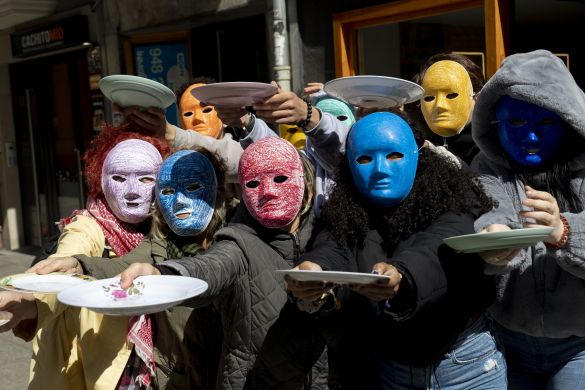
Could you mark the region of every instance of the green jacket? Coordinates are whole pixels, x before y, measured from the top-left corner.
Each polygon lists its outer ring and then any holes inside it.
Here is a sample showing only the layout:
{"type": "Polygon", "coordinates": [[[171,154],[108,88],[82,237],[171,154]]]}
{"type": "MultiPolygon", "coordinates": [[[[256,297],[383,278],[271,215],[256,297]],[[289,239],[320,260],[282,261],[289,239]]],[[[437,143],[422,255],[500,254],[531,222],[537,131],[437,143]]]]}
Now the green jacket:
{"type": "MultiPolygon", "coordinates": [[[[185,306],[176,306],[165,311],[154,315],[154,330],[155,360],[157,367],[156,377],[154,381],[155,387],[161,389],[214,389],[216,380],[218,363],[220,358],[222,339],[221,323],[218,312],[212,304],[195,309],[185,306]]],[[[98,278],[106,278],[113,277],[121,272],[133,263],[146,262],[154,264],[167,260],[167,241],[147,238],[129,253],[113,260],[86,256],[75,256],[81,263],[86,273],[98,278]]]]}

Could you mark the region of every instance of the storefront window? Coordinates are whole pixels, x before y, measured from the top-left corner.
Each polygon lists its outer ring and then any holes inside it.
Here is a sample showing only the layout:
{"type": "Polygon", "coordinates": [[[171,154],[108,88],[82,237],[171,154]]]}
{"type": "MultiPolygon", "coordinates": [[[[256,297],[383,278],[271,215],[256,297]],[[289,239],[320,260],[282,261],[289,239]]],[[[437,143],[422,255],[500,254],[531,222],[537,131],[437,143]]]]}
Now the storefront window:
{"type": "Polygon", "coordinates": [[[384,75],[409,79],[418,71],[421,64],[430,56],[442,52],[463,52],[476,62],[481,68],[485,70],[485,37],[483,9],[480,7],[401,22],[357,29],[358,74],[384,75]]]}

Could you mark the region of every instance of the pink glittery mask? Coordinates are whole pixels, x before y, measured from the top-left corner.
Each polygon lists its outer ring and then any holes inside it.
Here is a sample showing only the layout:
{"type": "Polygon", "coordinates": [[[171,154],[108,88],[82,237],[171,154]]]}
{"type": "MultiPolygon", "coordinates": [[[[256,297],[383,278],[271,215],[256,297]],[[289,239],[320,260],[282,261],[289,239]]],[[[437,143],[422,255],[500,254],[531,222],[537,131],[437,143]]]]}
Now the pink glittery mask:
{"type": "Polygon", "coordinates": [[[302,205],[304,190],[303,169],[300,157],[294,146],[285,140],[275,137],[269,137],[256,142],[249,146],[244,152],[239,163],[240,184],[243,192],[242,197],[251,215],[264,226],[270,228],[283,228],[292,222],[298,214],[302,205]]]}
{"type": "Polygon", "coordinates": [[[129,139],[119,143],[108,153],[102,167],[101,184],[105,198],[114,215],[122,221],[133,224],[140,223],[148,217],[153,200],[155,181],[156,176],[163,158],[156,148],[148,142],[136,139],[129,139]]]}

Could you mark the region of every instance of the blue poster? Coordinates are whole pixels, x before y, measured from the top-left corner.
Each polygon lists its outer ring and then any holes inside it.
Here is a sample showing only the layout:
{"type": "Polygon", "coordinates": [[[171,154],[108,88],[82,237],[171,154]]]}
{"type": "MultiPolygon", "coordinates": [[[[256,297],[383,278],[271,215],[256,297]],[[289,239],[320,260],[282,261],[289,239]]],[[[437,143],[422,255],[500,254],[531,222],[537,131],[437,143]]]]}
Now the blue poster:
{"type": "MultiPolygon", "coordinates": [[[[175,92],[185,83],[189,81],[189,55],[188,47],[186,42],[180,42],[170,43],[162,42],[163,43],[133,45],[133,50],[135,69],[135,74],[161,83],[165,85],[175,92]]],[[[166,117],[168,122],[172,124],[178,125],[178,111],[175,103],[166,109],[166,117]]]]}

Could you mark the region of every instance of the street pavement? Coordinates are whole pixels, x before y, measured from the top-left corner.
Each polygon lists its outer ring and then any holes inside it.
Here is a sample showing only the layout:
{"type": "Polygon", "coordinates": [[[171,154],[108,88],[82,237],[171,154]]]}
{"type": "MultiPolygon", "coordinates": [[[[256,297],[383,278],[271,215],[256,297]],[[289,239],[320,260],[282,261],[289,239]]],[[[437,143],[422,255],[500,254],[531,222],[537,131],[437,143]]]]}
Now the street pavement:
{"type": "MultiPolygon", "coordinates": [[[[10,332],[0,333],[0,390],[18,390],[27,388],[30,359],[32,351],[32,345],[16,337],[10,332]]],[[[0,277],[23,272],[30,266],[33,256],[21,253],[0,249],[0,277]]],[[[48,383],[47,389],[52,388],[48,383]]]]}

